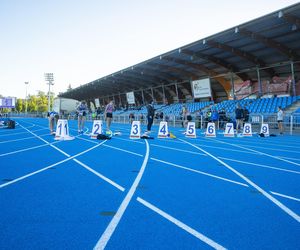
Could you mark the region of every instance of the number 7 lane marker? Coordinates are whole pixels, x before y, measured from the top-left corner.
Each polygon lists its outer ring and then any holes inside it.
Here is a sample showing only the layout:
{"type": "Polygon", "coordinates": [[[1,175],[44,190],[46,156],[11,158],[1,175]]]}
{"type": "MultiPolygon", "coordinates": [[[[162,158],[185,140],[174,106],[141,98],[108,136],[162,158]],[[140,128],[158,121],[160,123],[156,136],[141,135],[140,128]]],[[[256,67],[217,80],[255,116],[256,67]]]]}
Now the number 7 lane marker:
{"type": "Polygon", "coordinates": [[[197,146],[187,141],[180,139],[178,139],[196,148],[205,153],[209,156],[217,161],[233,172],[244,180],[250,185],[260,192],[261,193],[267,198],[275,204],[285,212],[293,218],[298,222],[300,223],[300,216],[298,215],[290,209],[283,204],[268,193],[264,190],[249,179],[236,170],[235,169],[213,155],[197,146]]]}

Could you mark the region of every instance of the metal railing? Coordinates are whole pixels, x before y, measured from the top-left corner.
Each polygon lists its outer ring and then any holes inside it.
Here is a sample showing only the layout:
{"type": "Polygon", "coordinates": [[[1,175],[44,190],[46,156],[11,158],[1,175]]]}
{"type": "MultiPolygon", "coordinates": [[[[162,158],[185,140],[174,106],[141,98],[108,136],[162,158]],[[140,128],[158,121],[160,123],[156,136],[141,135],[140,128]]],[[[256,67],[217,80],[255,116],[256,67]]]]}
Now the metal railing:
{"type": "MultiPolygon", "coordinates": [[[[277,114],[251,114],[248,122],[252,124],[253,130],[255,132],[260,132],[260,128],[263,123],[269,123],[270,133],[277,133],[278,131],[277,114]]],[[[284,120],[283,122],[285,133],[294,134],[300,134],[300,114],[288,114],[284,116],[284,120]]],[[[183,120],[181,116],[168,115],[161,119],[154,119],[153,125],[158,125],[162,121],[167,121],[170,127],[184,127],[187,121],[183,120]]],[[[35,112],[36,113],[11,113],[7,114],[8,118],[20,117],[37,118],[47,118],[47,114],[35,112]]],[[[202,115],[198,115],[192,114],[192,121],[196,123],[196,128],[200,129],[204,129],[207,127],[207,123],[211,121],[202,115]]],[[[118,115],[114,114],[112,123],[131,124],[132,119],[129,118],[128,114],[123,115],[121,114],[118,115]]],[[[227,114],[227,120],[220,120],[215,122],[217,129],[224,129],[227,122],[231,122],[235,123],[234,114],[227,114]]],[[[97,119],[104,120],[104,114],[94,117],[90,114],[87,115],[87,120],[90,121],[97,119]]],[[[140,116],[136,116],[133,120],[139,120],[143,126],[147,124],[147,117],[144,115],[142,120],[140,116]]],[[[78,119],[76,115],[66,115],[59,117],[63,119],[74,120],[78,119]]]]}

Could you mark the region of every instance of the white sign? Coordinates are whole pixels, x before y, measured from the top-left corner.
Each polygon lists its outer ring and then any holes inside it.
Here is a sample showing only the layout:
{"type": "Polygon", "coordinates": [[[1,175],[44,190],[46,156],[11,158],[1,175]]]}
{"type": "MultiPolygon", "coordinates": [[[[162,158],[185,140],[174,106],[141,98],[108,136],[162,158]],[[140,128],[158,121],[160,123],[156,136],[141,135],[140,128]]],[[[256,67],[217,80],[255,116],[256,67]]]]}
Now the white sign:
{"type": "Polygon", "coordinates": [[[100,103],[99,98],[96,98],[95,101],[95,105],[97,108],[100,107],[100,103]]]}
{"type": "Polygon", "coordinates": [[[207,79],[203,79],[194,81],[191,82],[192,87],[193,95],[194,98],[211,97],[211,89],[210,80],[208,77],[207,79]]]}
{"type": "Polygon", "coordinates": [[[140,139],[141,134],[140,121],[133,121],[132,123],[130,135],[130,139],[140,139]]]}
{"type": "Polygon", "coordinates": [[[158,138],[167,138],[169,133],[168,130],[168,126],[167,122],[163,121],[161,122],[160,123],[158,134],[158,138]]]}
{"type": "Polygon", "coordinates": [[[208,137],[216,137],[215,123],[208,123],[205,136],[208,137]]]}
{"type": "Polygon", "coordinates": [[[135,104],[135,99],[134,92],[130,92],[126,93],[126,95],[128,104],[135,104]]]}
{"type": "Polygon", "coordinates": [[[267,123],[263,123],[261,127],[261,129],[260,133],[264,134],[265,136],[269,136],[269,127],[267,123]]]}
{"type": "Polygon", "coordinates": [[[234,137],[234,127],[233,123],[226,123],[225,131],[224,132],[224,136],[227,137],[234,137]]]}
{"type": "Polygon", "coordinates": [[[55,135],[55,140],[73,140],[74,138],[75,137],[71,137],[69,134],[68,120],[64,119],[59,119],[57,123],[57,125],[55,135]]]}
{"type": "Polygon", "coordinates": [[[102,133],[102,124],[103,124],[102,120],[94,120],[93,123],[92,131],[91,136],[92,139],[97,139],[97,135],[102,133]]]}
{"type": "Polygon", "coordinates": [[[251,123],[245,123],[243,130],[243,136],[252,136],[252,128],[251,123]]]}
{"type": "Polygon", "coordinates": [[[196,129],[195,122],[188,122],[188,123],[185,136],[191,138],[196,138],[196,129]]]}

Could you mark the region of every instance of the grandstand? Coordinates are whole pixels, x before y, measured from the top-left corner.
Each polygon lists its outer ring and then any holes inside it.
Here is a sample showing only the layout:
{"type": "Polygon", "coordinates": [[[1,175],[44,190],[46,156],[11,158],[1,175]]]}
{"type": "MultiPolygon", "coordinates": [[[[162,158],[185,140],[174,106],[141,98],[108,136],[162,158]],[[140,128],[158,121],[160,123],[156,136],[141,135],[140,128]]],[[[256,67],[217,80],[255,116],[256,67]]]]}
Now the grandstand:
{"type": "Polygon", "coordinates": [[[287,115],[294,114],[293,109],[297,109],[300,92],[300,50],[299,46],[300,34],[299,30],[300,10],[300,4],[296,4],[243,24],[237,25],[217,34],[199,40],[155,57],[148,60],[113,73],[61,94],[60,97],[71,98],[79,100],[85,100],[93,106],[99,103],[102,108],[110,100],[114,100],[117,108],[115,115],[127,116],[131,113],[135,114],[136,118],[142,114],[146,114],[146,104],[154,99],[156,112],[178,119],[184,103],[191,113],[195,114],[200,110],[205,111],[211,108],[219,110],[224,109],[228,116],[232,115],[238,102],[253,115],[259,114],[269,116],[276,113],[278,106],[282,107],[287,115]],[[208,79],[210,91],[208,95],[199,97],[195,96],[193,81],[208,79]],[[134,92],[135,105],[129,107],[126,97],[127,92],[134,92]]]}
{"type": "MultiPolygon", "coordinates": [[[[97,98],[101,105],[105,105],[112,98],[118,107],[127,107],[126,92],[134,92],[136,106],[142,106],[151,100],[155,100],[157,104],[192,103],[199,103],[212,101],[216,104],[228,100],[241,100],[248,97],[259,99],[266,95],[271,96],[290,96],[290,98],[274,99],[274,101],[282,102],[283,106],[293,104],[293,98],[300,94],[299,70],[300,62],[300,50],[298,45],[300,40],[299,19],[300,4],[296,4],[243,24],[237,25],[217,34],[210,36],[157,56],[145,61],[113,73],[61,94],[60,96],[94,103],[97,98]],[[210,80],[211,95],[196,99],[193,92],[192,82],[199,79],[206,79],[210,80]]],[[[277,104],[270,99],[269,101],[261,101],[253,108],[253,112],[273,112],[277,104]]],[[[176,105],[169,110],[176,113],[176,105]]]]}

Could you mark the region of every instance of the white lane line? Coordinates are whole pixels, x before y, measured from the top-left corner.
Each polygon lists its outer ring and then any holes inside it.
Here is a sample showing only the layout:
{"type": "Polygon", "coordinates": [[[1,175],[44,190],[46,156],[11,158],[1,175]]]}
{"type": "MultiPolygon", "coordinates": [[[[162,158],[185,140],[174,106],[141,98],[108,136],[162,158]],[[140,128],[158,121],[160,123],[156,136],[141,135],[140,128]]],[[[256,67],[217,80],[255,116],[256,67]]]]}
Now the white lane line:
{"type": "Polygon", "coordinates": [[[144,143],[138,140],[128,139],[117,137],[113,137],[116,138],[118,140],[120,140],[134,143],[143,144],[144,144],[144,143]]]}
{"type": "Polygon", "coordinates": [[[275,204],[285,212],[293,218],[298,222],[300,223],[300,216],[298,215],[290,209],[283,204],[268,193],[264,190],[249,179],[236,170],[232,167],[227,164],[223,161],[214,156],[208,152],[197,146],[196,146],[189,142],[181,139],[178,139],[196,148],[205,153],[209,156],[217,161],[233,172],[244,180],[249,184],[260,192],[267,198],[275,204]]]}
{"type": "Polygon", "coordinates": [[[276,159],[286,162],[299,166],[300,166],[300,164],[299,163],[295,163],[295,162],[284,159],[280,157],[275,156],[265,153],[251,149],[241,146],[230,143],[228,143],[215,139],[211,139],[211,140],[221,143],[229,145],[236,147],[241,148],[245,150],[253,152],[257,154],[266,156],[276,159]]]}
{"type": "Polygon", "coordinates": [[[272,194],[282,197],[293,200],[300,202],[300,199],[290,196],[289,196],[275,192],[270,191],[272,194]]]}
{"type": "MultiPolygon", "coordinates": [[[[272,151],[287,152],[291,153],[300,154],[300,151],[299,150],[297,151],[285,149],[277,148],[272,148],[268,146],[267,149],[272,151]]],[[[255,145],[257,146],[252,145],[236,144],[234,145],[239,146],[244,146],[252,148],[261,149],[266,149],[266,147],[262,147],[255,145]]]]}
{"type": "Polygon", "coordinates": [[[256,166],[264,168],[273,169],[281,171],[289,172],[297,174],[300,174],[300,172],[286,169],[274,167],[266,165],[253,163],[251,162],[241,161],[229,158],[222,157],[218,157],[219,159],[235,162],[242,163],[244,164],[256,166]]]}
{"type": "MultiPolygon", "coordinates": [[[[108,145],[102,145],[105,147],[111,148],[116,150],[124,152],[130,154],[135,155],[140,157],[144,157],[142,156],[144,155],[140,154],[134,152],[119,148],[120,147],[116,147],[108,145]]],[[[79,139],[90,142],[96,144],[98,143],[96,142],[91,139],[89,139],[91,140],[87,139],[80,137],[79,139]]]]}
{"type": "Polygon", "coordinates": [[[300,161],[300,158],[284,157],[282,156],[276,156],[284,159],[285,159],[297,161],[300,161]]]}
{"type": "Polygon", "coordinates": [[[182,222],[165,212],[153,205],[139,197],[136,200],[148,208],[160,215],[164,218],[176,225],[187,232],[210,246],[215,249],[221,250],[226,249],[226,248],[217,243],[211,239],[182,222]]]}
{"type": "Polygon", "coordinates": [[[146,167],[148,161],[149,155],[149,145],[147,141],[148,140],[145,140],[146,148],[146,153],[144,158],[143,163],[139,172],[131,187],[126,196],[119,207],[117,212],[113,218],[110,222],[106,229],[97,243],[94,248],[95,250],[104,249],[106,245],[110,239],[122,217],[135,192],[138,185],[142,177],[146,167]]]}
{"type": "Polygon", "coordinates": [[[190,151],[188,150],[184,150],[176,148],[164,146],[155,144],[149,144],[152,146],[162,148],[168,149],[176,151],[184,152],[186,153],[200,155],[205,156],[207,155],[197,152],[190,151]]]}
{"type": "Polygon", "coordinates": [[[30,133],[36,137],[44,142],[50,146],[63,154],[68,157],[70,157],[70,155],[66,153],[57,147],[53,145],[49,142],[45,140],[39,136],[35,134],[26,128],[21,125],[20,126],[22,127],[30,133]]]}
{"type": "MultiPolygon", "coordinates": [[[[249,152],[249,151],[247,152],[240,150],[225,148],[213,146],[207,146],[209,145],[195,143],[194,145],[203,147],[208,148],[219,149],[223,151],[228,151],[240,153],[247,154],[253,154],[257,155],[259,153],[255,152],[249,152]]],[[[207,138],[208,140],[210,139],[208,138],[207,138]]]]}
{"type": "Polygon", "coordinates": [[[127,153],[135,155],[140,157],[144,157],[142,156],[144,155],[140,154],[130,151],[126,150],[116,147],[108,145],[104,145],[104,147],[112,148],[113,149],[127,153]]]}
{"type": "MultiPolygon", "coordinates": [[[[35,136],[30,136],[32,137],[26,137],[19,139],[15,139],[11,140],[1,141],[0,144],[13,142],[27,140],[35,138],[35,136]]],[[[45,136],[50,134],[48,133],[47,134],[43,134],[39,136],[45,136]]]]}
{"type": "MultiPolygon", "coordinates": [[[[73,158],[75,157],[72,157],[75,162],[77,163],[86,169],[93,173],[97,176],[114,186],[118,189],[122,191],[126,190],[125,189],[108,178],[99,173],[91,168],[87,166],[87,165],[76,159],[73,158]]],[[[45,142],[47,144],[53,147],[60,152],[68,157],[71,157],[70,155],[66,153],[62,150],[56,147],[51,145],[50,143],[43,139],[39,136],[35,135],[35,134],[28,130],[31,133],[36,137],[41,140],[45,142]]],[[[100,143],[93,147],[91,148],[94,148],[105,143],[108,140],[106,140],[101,143],[100,143]]],[[[76,155],[79,156],[80,154],[76,155]]]]}
{"type": "Polygon", "coordinates": [[[186,167],[176,164],[168,162],[154,158],[151,157],[150,159],[158,162],[164,163],[164,164],[172,166],[183,169],[200,174],[204,175],[218,179],[229,182],[243,186],[248,187],[250,187],[246,184],[242,183],[225,178],[218,176],[214,175],[204,172],[190,168],[186,167]]]}
{"type": "MultiPolygon", "coordinates": [[[[1,157],[9,155],[23,152],[31,150],[42,147],[49,146],[49,144],[42,144],[42,145],[31,147],[23,149],[10,152],[6,153],[0,154],[0,158],[1,157]]],[[[59,141],[54,141],[56,142],[52,142],[51,144],[55,144],[61,142],[59,141]]]]}
{"type": "Polygon", "coordinates": [[[94,149],[98,147],[104,143],[106,141],[103,141],[103,142],[88,149],[77,154],[73,156],[71,156],[67,158],[44,168],[28,174],[13,180],[8,182],[1,185],[0,184],[0,188],[2,188],[4,187],[20,181],[36,174],[44,171],[52,167],[56,166],[60,164],[71,160],[94,149]]]}
{"type": "Polygon", "coordinates": [[[101,174],[93,169],[89,167],[85,164],[76,159],[74,159],[72,160],[76,162],[80,165],[86,169],[102,179],[118,189],[123,192],[125,191],[125,188],[119,185],[110,179],[101,174]]]}
{"type": "MultiPolygon", "coordinates": [[[[299,146],[299,142],[298,144],[291,145],[291,143],[288,144],[290,145],[282,144],[284,143],[277,144],[278,141],[273,141],[273,143],[270,142],[272,141],[265,141],[263,138],[260,142],[260,145],[263,146],[272,145],[270,146],[286,147],[295,149],[296,148],[300,149],[300,147],[296,147],[299,146]],[[268,143],[269,142],[271,143],[268,143]]],[[[257,141],[252,141],[246,140],[245,142],[244,138],[241,137],[241,141],[239,138],[235,138],[234,141],[238,143],[240,144],[238,145],[247,146],[253,144],[257,145],[257,141]]],[[[228,141],[228,140],[220,138],[218,138],[219,140],[224,141],[228,141]]],[[[266,148],[265,146],[264,148],[266,148]]]]}
{"type": "MultiPolygon", "coordinates": [[[[197,152],[195,152],[187,150],[180,149],[166,146],[164,146],[156,144],[150,143],[151,146],[162,148],[169,149],[171,150],[183,152],[193,154],[205,156],[207,155],[197,152]]],[[[117,139],[131,142],[135,143],[139,143],[142,144],[144,143],[135,140],[129,139],[120,138],[118,137],[117,139]]]]}

